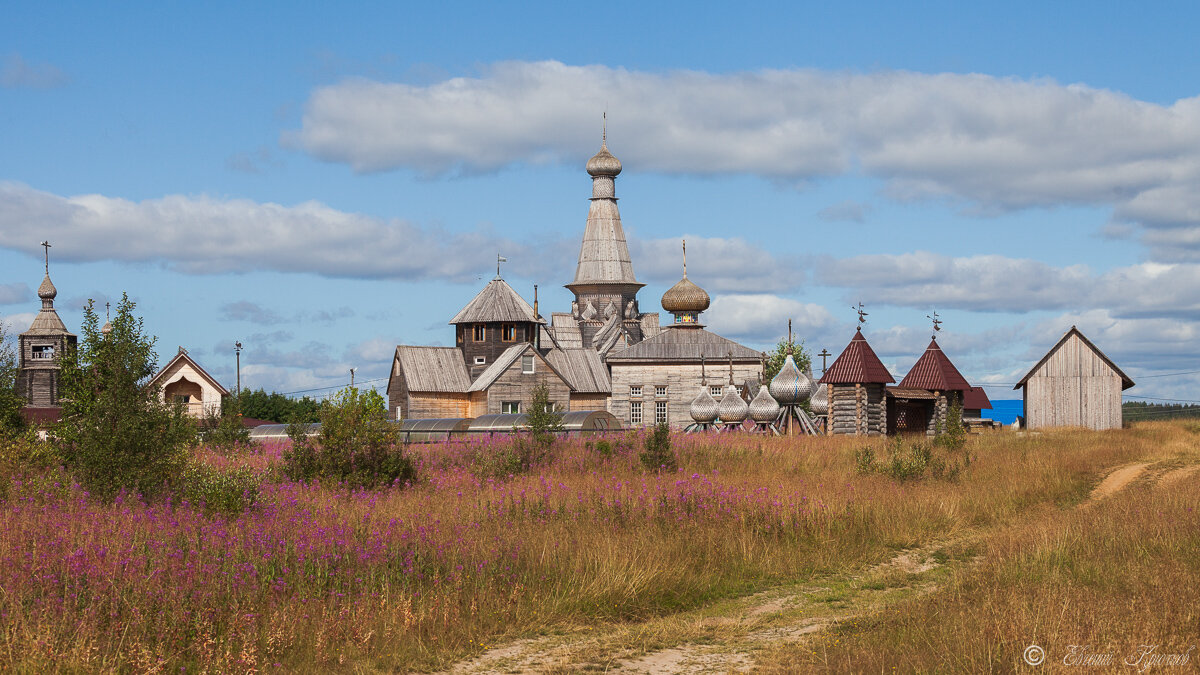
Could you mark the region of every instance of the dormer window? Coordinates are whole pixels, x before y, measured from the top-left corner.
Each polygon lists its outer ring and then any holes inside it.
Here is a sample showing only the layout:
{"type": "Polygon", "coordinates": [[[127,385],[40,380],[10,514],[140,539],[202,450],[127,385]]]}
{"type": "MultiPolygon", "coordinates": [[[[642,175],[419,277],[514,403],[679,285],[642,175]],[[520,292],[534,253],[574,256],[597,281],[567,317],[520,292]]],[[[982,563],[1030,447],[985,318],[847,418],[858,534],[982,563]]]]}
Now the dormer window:
{"type": "Polygon", "coordinates": [[[486,333],[484,324],[474,324],[473,327],[473,341],[477,342],[481,342],[485,341],[486,333]]]}

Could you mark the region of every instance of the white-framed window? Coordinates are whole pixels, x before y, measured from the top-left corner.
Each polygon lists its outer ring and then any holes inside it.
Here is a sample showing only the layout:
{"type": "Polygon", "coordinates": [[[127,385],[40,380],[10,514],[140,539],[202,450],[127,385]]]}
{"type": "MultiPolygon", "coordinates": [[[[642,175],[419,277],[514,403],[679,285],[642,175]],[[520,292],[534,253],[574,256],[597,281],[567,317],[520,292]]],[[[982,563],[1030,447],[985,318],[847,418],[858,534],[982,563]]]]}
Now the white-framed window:
{"type": "Polygon", "coordinates": [[[668,423],[668,401],[655,401],[655,424],[664,424],[668,423]]]}
{"type": "Polygon", "coordinates": [[[521,412],[520,407],[520,401],[503,401],[501,407],[501,412],[504,414],[518,414],[521,412]]]}
{"type": "Polygon", "coordinates": [[[668,394],[668,386],[655,386],[655,398],[666,398],[668,394]]]}
{"type": "Polygon", "coordinates": [[[630,390],[629,394],[630,398],[642,398],[642,386],[630,386],[630,390]]]}
{"type": "Polygon", "coordinates": [[[480,356],[476,356],[474,359],[474,365],[482,365],[486,364],[486,357],[480,356]]]}
{"type": "Polygon", "coordinates": [[[523,374],[530,374],[534,373],[534,356],[531,354],[522,355],[522,363],[521,365],[523,374]]]}
{"type": "Polygon", "coordinates": [[[642,423],[643,403],[640,401],[632,401],[630,405],[630,422],[631,426],[640,426],[642,423]]]}
{"type": "Polygon", "coordinates": [[[720,385],[710,385],[709,390],[710,396],[715,398],[719,398],[723,396],[723,387],[720,385]]]}

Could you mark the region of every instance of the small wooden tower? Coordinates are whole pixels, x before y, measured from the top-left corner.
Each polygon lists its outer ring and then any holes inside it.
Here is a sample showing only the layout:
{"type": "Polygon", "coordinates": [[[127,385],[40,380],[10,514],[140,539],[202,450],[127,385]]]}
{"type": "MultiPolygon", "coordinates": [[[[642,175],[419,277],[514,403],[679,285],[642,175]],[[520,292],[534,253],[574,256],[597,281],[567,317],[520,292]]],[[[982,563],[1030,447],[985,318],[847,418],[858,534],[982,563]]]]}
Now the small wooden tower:
{"type": "MultiPolygon", "coordinates": [[[[963,408],[967,392],[971,390],[971,386],[940,348],[934,336],[923,355],[917,361],[898,385],[897,389],[921,389],[929,391],[933,396],[931,409],[926,416],[925,434],[934,436],[939,423],[945,423],[949,408],[956,400],[963,408]]],[[[915,413],[915,410],[902,411],[915,413]]]]}
{"type": "Polygon", "coordinates": [[[828,434],[881,435],[886,434],[888,427],[884,385],[896,382],[863,337],[860,326],[846,348],[822,376],[820,383],[827,385],[830,399],[828,434]]]}
{"type": "Polygon", "coordinates": [[[460,349],[467,369],[472,380],[485,370],[512,346],[524,343],[532,343],[537,346],[539,327],[545,322],[525,300],[497,274],[472,300],[448,322],[456,327],[456,346],[460,349]]]}
{"type": "Polygon", "coordinates": [[[1057,343],[1017,384],[1013,389],[1023,389],[1026,428],[1033,429],[1052,427],[1076,426],[1099,430],[1122,428],[1122,391],[1134,386],[1134,382],[1073,325],[1057,343]]]}
{"type": "Polygon", "coordinates": [[[17,379],[17,391],[26,401],[29,408],[52,408],[60,406],[59,392],[60,356],[69,347],[77,345],[77,336],[68,331],[54,308],[57,291],[48,274],[48,249],[52,246],[46,241],[41,245],[46,249],[46,275],[37,292],[43,305],[28,330],[19,335],[19,371],[17,379]]]}

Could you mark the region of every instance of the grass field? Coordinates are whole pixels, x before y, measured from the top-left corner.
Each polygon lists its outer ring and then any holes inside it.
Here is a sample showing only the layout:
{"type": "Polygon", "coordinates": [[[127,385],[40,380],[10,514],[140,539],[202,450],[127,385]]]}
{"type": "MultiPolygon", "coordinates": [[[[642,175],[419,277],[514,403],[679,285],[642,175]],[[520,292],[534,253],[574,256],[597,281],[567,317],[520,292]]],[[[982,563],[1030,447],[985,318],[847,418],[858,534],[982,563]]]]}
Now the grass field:
{"type": "Polygon", "coordinates": [[[741,436],[676,436],[678,471],[650,473],[639,462],[640,437],[614,437],[611,453],[579,440],[559,443],[551,460],[526,474],[490,478],[478,456],[497,451],[489,444],[414,446],[420,479],[413,487],[363,491],[283,481],[277,445],[225,455],[201,449],[196,456],[220,472],[251,471],[261,485],[255,505],[229,516],[190,503],[95,502],[52,470],[13,475],[0,521],[0,669],[7,671],[403,671],[466,667],[513,669],[488,654],[509,654],[532,670],[628,669],[656,653],[681,653],[696,646],[730,655],[729,668],[849,672],[1018,670],[1026,645],[1040,644],[1052,665],[1078,645],[1125,654],[1140,644],[1158,644],[1162,655],[1200,643],[1200,562],[1199,474],[1182,470],[1200,462],[1200,425],[1149,422],[1121,432],[975,435],[964,449],[974,460],[955,478],[905,480],[856,471],[856,455],[865,445],[886,458],[888,441],[847,438],[775,439],[741,436]],[[1130,485],[1099,501],[1088,495],[1113,469],[1135,463],[1148,465],[1130,485]],[[553,642],[555,657],[530,660],[528,652],[541,649],[553,642]]]}

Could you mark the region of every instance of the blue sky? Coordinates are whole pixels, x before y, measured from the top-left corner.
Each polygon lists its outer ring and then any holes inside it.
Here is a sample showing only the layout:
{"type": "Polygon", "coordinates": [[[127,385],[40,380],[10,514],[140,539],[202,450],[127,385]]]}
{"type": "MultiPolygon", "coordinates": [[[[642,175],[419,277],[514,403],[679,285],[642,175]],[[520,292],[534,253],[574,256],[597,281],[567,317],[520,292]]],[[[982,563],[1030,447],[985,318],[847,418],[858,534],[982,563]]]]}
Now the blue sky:
{"type": "Polygon", "coordinates": [[[447,320],[491,277],[497,252],[509,258],[503,275],[528,298],[539,283],[543,312],[564,311],[591,187],[582,165],[599,145],[601,112],[609,110],[609,147],[625,164],[617,189],[646,311],[679,276],[678,239],[689,238],[690,276],[715,298],[705,321],[717,332],[761,349],[781,337],[790,317],[813,350],[841,351],[853,332],[852,304],[861,300],[871,313],[866,335],[895,374],[904,373],[928,343],[931,310],[946,320],[942,346],[975,384],[1014,382],[1074,323],[1140,383],[1129,395],[1200,400],[1200,371],[1200,62],[1193,47],[1198,9],[1188,4],[1083,3],[966,5],[957,3],[830,4],[604,3],[352,4],[316,8],[266,3],[21,5],[7,9],[0,42],[0,315],[20,333],[36,313],[43,238],[53,242],[51,269],[65,323],[77,329],[84,300],[134,297],[164,361],[182,344],[222,381],[233,384],[233,341],[243,341],[243,384],[285,392],[339,385],[356,366],[359,379],[385,378],[395,344],[448,344],[447,320]]]}

